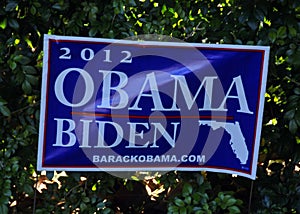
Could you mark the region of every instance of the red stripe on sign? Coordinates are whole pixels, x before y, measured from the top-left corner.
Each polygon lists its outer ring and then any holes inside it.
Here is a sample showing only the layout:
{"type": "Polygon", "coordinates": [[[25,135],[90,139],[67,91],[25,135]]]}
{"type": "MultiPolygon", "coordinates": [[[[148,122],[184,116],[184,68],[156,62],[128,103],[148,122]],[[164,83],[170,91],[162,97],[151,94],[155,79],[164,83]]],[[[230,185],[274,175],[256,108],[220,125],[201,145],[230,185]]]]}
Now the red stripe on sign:
{"type": "Polygon", "coordinates": [[[232,116],[227,116],[207,115],[149,115],[134,115],[114,114],[105,114],[89,112],[73,112],[72,110],[71,115],[91,116],[98,117],[117,118],[127,118],[146,119],[150,119],[148,118],[157,119],[161,119],[165,118],[170,119],[219,119],[228,120],[232,120],[235,118],[232,116]]]}

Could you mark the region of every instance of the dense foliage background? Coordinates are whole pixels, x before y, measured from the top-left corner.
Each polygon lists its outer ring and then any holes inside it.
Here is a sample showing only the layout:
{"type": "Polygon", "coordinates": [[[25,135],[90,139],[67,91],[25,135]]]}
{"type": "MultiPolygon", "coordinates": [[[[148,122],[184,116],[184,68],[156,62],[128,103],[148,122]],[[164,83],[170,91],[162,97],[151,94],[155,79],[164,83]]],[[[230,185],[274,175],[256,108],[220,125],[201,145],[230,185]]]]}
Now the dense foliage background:
{"type": "Polygon", "coordinates": [[[186,0],[97,0],[91,1],[69,0],[0,0],[0,165],[0,213],[151,213],[247,213],[250,209],[252,213],[300,213],[300,178],[299,174],[300,144],[300,0],[186,0]],[[114,38],[124,38],[132,35],[147,34],[161,34],[170,35],[188,42],[242,44],[271,46],[271,51],[262,136],[257,178],[253,183],[250,179],[223,174],[199,172],[195,173],[171,172],[162,176],[148,176],[137,174],[136,180],[126,180],[117,178],[105,173],[92,173],[36,172],[36,165],[42,61],[42,48],[43,34],[50,34],[114,38]]]}

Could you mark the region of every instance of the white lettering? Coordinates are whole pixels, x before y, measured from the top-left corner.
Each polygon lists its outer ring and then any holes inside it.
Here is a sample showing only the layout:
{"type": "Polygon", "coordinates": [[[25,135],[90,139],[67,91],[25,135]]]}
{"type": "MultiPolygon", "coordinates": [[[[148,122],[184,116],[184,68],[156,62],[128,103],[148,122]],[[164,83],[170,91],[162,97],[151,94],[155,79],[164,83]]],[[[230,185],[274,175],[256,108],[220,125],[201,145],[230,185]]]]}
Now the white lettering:
{"type": "Polygon", "coordinates": [[[153,156],[151,155],[147,155],[147,162],[153,162],[153,156]]]}
{"type": "Polygon", "coordinates": [[[148,97],[152,98],[154,106],[155,107],[150,110],[155,111],[162,111],[166,110],[163,106],[161,101],[159,92],[155,76],[154,72],[153,72],[146,75],[146,78],[142,87],[133,106],[128,109],[129,110],[142,110],[142,108],[138,107],[141,97],[148,97]],[[148,91],[146,89],[147,83],[149,83],[150,92],[152,93],[148,94],[144,93],[144,91],[148,91]]]}
{"type": "Polygon", "coordinates": [[[68,147],[69,147],[73,146],[76,142],[76,137],[74,133],[71,132],[75,129],[75,123],[73,120],[69,119],[64,119],[54,118],[57,122],[56,140],[55,144],[53,144],[53,146],[68,147]],[[69,141],[67,144],[63,144],[63,134],[67,134],[69,137],[69,141]],[[65,131],[64,129],[64,125],[65,121],[68,125],[68,127],[65,131]]]}
{"type": "Polygon", "coordinates": [[[139,155],[138,161],[141,162],[145,162],[146,160],[146,159],[145,155],[141,155],[140,157],[139,155]]]}
{"type": "Polygon", "coordinates": [[[188,156],[187,155],[183,155],[181,158],[182,163],[183,162],[187,162],[187,158],[188,156]]]}
{"type": "Polygon", "coordinates": [[[111,155],[108,156],[108,161],[109,163],[113,163],[114,161],[115,156],[111,155]]]}
{"type": "Polygon", "coordinates": [[[154,133],[153,144],[149,147],[153,148],[157,148],[160,147],[156,145],[157,137],[157,131],[159,131],[162,135],[173,148],[175,147],[175,141],[177,132],[177,128],[180,123],[176,123],[172,122],[171,124],[174,126],[173,137],[173,139],[163,126],[159,123],[151,123],[151,125],[153,125],[155,129],[154,128],[154,133]]]}
{"type": "Polygon", "coordinates": [[[119,155],[105,155],[101,156],[97,155],[93,155],[93,162],[98,163],[98,162],[109,163],[127,163],[129,162],[134,163],[139,163],[148,162],[146,163],[159,162],[165,163],[172,162],[179,162],[177,161],[185,162],[204,163],[205,161],[205,155],[183,155],[179,158],[175,155],[154,155],[156,156],[150,155],[130,155],[132,156],[126,155],[125,156],[119,155]]]}
{"type": "Polygon", "coordinates": [[[116,162],[122,162],[122,160],[121,156],[117,156],[117,157],[115,161],[116,162]]]}
{"type": "Polygon", "coordinates": [[[240,109],[236,111],[239,112],[245,113],[252,114],[254,113],[249,110],[248,106],[242,81],[241,76],[238,76],[234,78],[222,102],[218,109],[215,110],[222,111],[226,111],[229,109],[225,109],[224,106],[228,98],[231,98],[238,99],[240,107],[240,109]],[[231,95],[229,95],[234,85],[235,85],[237,93],[237,96],[231,95]]]}
{"type": "Polygon", "coordinates": [[[127,155],[123,157],[123,162],[128,163],[130,160],[129,156],[127,155]]]}
{"type": "Polygon", "coordinates": [[[93,155],[93,162],[97,162],[96,163],[100,161],[100,159],[99,155],[93,155]]]}
{"type": "Polygon", "coordinates": [[[83,129],[82,134],[83,138],[82,139],[82,144],[78,147],[85,148],[91,148],[91,146],[89,146],[89,130],[90,122],[91,124],[92,120],[83,120],[83,119],[79,121],[83,122],[83,129]]]}
{"type": "Polygon", "coordinates": [[[205,88],[205,92],[204,103],[203,108],[199,109],[200,110],[210,110],[211,108],[211,104],[213,88],[213,83],[214,79],[217,79],[217,77],[205,77],[202,81],[200,86],[198,90],[193,98],[186,81],[185,76],[177,75],[171,75],[175,80],[173,103],[172,110],[177,110],[179,111],[180,109],[176,107],[177,97],[178,85],[179,85],[188,108],[190,110],[200,92],[200,91],[203,87],[205,88]]]}
{"type": "Polygon", "coordinates": [[[131,162],[138,162],[138,158],[137,160],[138,156],[136,154],[135,156],[131,156],[131,160],[130,158],[131,162]]]}
{"type": "Polygon", "coordinates": [[[60,73],[55,82],[54,88],[55,94],[58,100],[63,104],[70,107],[79,107],[84,105],[90,100],[93,95],[94,89],[94,85],[92,77],[84,70],[79,68],[69,68],[60,73]],[[72,103],[69,102],[66,98],[64,94],[64,81],[67,75],[68,74],[73,71],[79,72],[82,77],[83,77],[85,84],[85,90],[84,88],[85,93],[81,101],[76,104],[72,103]],[[88,87],[88,91],[87,89],[88,87]]]}
{"type": "Polygon", "coordinates": [[[81,58],[86,61],[89,61],[93,59],[94,57],[94,51],[92,49],[88,48],[84,48],[83,50],[82,48],[81,54],[81,58]],[[88,52],[88,57],[86,56],[86,52],[88,52]]]}
{"type": "Polygon", "coordinates": [[[119,145],[123,138],[123,131],[122,127],[118,124],[113,122],[107,121],[95,121],[98,125],[98,142],[97,146],[94,147],[97,148],[111,148],[116,146],[119,145]],[[110,145],[105,145],[104,134],[106,133],[105,130],[105,125],[109,125],[113,126],[116,130],[117,132],[117,136],[114,142],[110,145]]]}
{"type": "Polygon", "coordinates": [[[171,158],[170,162],[177,162],[177,158],[176,155],[172,155],[171,158]]]}
{"type": "Polygon", "coordinates": [[[100,162],[105,162],[106,164],[107,160],[106,156],[102,156],[100,162]]]}
{"type": "Polygon", "coordinates": [[[197,162],[200,163],[204,163],[205,161],[205,155],[197,155],[197,162]]]}
{"type": "Polygon", "coordinates": [[[102,101],[101,105],[97,105],[97,108],[101,108],[120,109],[126,107],[128,103],[128,94],[121,88],[125,87],[128,81],[128,78],[126,74],[122,72],[114,71],[109,71],[99,70],[100,73],[103,73],[103,88],[102,101]],[[113,73],[119,77],[119,84],[115,86],[112,86],[112,77],[113,73]],[[115,99],[111,100],[111,91],[115,91],[119,94],[113,96],[118,96],[119,99],[113,98],[115,99]],[[111,103],[111,101],[115,101],[116,99],[119,103],[111,103]]]}
{"type": "MultiPolygon", "coordinates": [[[[153,162],[160,162],[160,156],[158,155],[156,155],[153,162]]],[[[164,155],[163,157],[165,157],[164,155]]]]}
{"type": "Polygon", "coordinates": [[[148,123],[132,123],[128,122],[127,124],[131,125],[130,126],[129,141],[129,145],[125,147],[128,148],[147,148],[149,143],[149,141],[148,141],[143,145],[139,146],[135,145],[136,139],[135,137],[137,136],[141,138],[142,140],[143,138],[144,131],[143,130],[139,133],[137,133],[136,128],[137,125],[141,125],[145,127],[147,128],[145,129],[149,129],[149,127],[148,123]]]}
{"type": "Polygon", "coordinates": [[[157,155],[158,159],[160,159],[160,160],[157,161],[160,162],[169,162],[170,158],[170,155],[163,155],[162,154],[161,159],[159,158],[161,157],[157,155]]]}

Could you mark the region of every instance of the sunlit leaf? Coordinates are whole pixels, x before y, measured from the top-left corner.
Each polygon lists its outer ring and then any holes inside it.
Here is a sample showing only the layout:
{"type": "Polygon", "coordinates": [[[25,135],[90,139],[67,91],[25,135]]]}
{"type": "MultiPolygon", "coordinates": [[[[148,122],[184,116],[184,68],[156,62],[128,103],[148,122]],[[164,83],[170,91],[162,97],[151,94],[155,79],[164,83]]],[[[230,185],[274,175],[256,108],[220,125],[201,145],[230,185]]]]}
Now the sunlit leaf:
{"type": "Polygon", "coordinates": [[[7,20],[5,17],[0,23],[0,28],[5,29],[7,25],[7,20]]]}

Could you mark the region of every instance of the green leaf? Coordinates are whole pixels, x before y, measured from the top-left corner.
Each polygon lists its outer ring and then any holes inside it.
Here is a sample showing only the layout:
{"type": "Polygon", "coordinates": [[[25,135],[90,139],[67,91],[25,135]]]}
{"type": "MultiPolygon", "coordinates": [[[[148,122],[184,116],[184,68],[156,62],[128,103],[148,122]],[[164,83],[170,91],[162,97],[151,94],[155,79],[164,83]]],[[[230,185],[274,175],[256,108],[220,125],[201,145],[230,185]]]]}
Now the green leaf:
{"type": "Polygon", "coordinates": [[[23,83],[24,79],[25,81],[25,76],[23,72],[18,72],[15,76],[15,82],[19,84],[23,83]]]}
{"type": "Polygon", "coordinates": [[[249,16],[250,15],[248,11],[243,12],[245,11],[243,11],[238,18],[239,22],[243,24],[248,20],[249,16]]]}
{"type": "Polygon", "coordinates": [[[237,201],[235,198],[232,198],[228,199],[226,203],[227,207],[229,207],[235,204],[237,201]]]}
{"type": "Polygon", "coordinates": [[[287,37],[287,31],[286,33],[287,29],[285,26],[281,26],[277,31],[277,37],[283,39],[287,37]]]}
{"type": "Polygon", "coordinates": [[[257,21],[251,20],[247,22],[248,26],[253,30],[257,30],[256,29],[258,25],[257,21]]]}
{"type": "Polygon", "coordinates": [[[10,189],[3,189],[2,192],[3,195],[9,197],[13,194],[12,193],[10,189]]]}
{"type": "Polygon", "coordinates": [[[288,27],[289,33],[291,37],[296,37],[297,35],[297,30],[296,29],[292,27],[288,27]]]}
{"type": "Polygon", "coordinates": [[[22,63],[20,64],[24,65],[28,64],[31,60],[30,58],[23,55],[18,55],[14,57],[14,60],[17,62],[22,63]]]}
{"type": "Polygon", "coordinates": [[[0,207],[0,213],[3,214],[8,214],[8,208],[6,204],[1,204],[0,207]]]}
{"type": "Polygon", "coordinates": [[[180,207],[179,213],[182,214],[187,214],[187,212],[186,207],[180,207]]]}
{"type": "Polygon", "coordinates": [[[19,167],[19,165],[17,164],[13,164],[12,167],[12,172],[15,173],[18,171],[19,167]]]}
{"type": "Polygon", "coordinates": [[[193,189],[192,185],[188,183],[185,183],[183,187],[183,188],[182,192],[184,196],[190,195],[192,193],[193,189]]]}
{"type": "Polygon", "coordinates": [[[297,132],[298,126],[296,120],[292,119],[291,121],[290,119],[289,126],[289,131],[293,134],[295,134],[297,132]]]}
{"type": "Polygon", "coordinates": [[[36,14],[37,10],[35,6],[31,6],[30,11],[31,14],[34,15],[36,14]]]}
{"type": "Polygon", "coordinates": [[[5,100],[1,97],[0,98],[0,106],[3,105],[7,104],[7,101],[5,100]]]}
{"type": "Polygon", "coordinates": [[[193,194],[192,197],[194,202],[197,203],[200,201],[201,197],[200,193],[198,192],[197,192],[193,194]]]}
{"type": "Polygon", "coordinates": [[[9,61],[9,66],[11,70],[15,70],[17,66],[16,62],[13,61],[9,61]]]}
{"type": "Polygon", "coordinates": [[[112,30],[111,29],[108,33],[108,37],[110,38],[114,38],[114,31],[112,30]]]}
{"type": "Polygon", "coordinates": [[[168,212],[171,213],[177,213],[179,209],[177,206],[172,205],[168,207],[168,212]]]}
{"type": "MultiPolygon", "coordinates": [[[[2,195],[0,198],[0,204],[8,204],[9,202],[9,197],[6,197],[2,195]]],[[[1,213],[1,212],[0,211],[0,213],[1,213]]]]}
{"type": "Polygon", "coordinates": [[[4,106],[5,105],[0,105],[0,111],[2,114],[3,115],[8,117],[12,114],[11,113],[8,107],[4,106]]]}
{"type": "Polygon", "coordinates": [[[96,35],[98,31],[99,30],[95,27],[94,27],[90,29],[89,32],[89,36],[92,37],[96,35]]]}
{"type": "Polygon", "coordinates": [[[27,131],[32,134],[37,134],[38,133],[35,127],[31,125],[27,125],[26,128],[27,131]]]}
{"type": "Polygon", "coordinates": [[[296,88],[293,90],[295,94],[300,95],[300,88],[296,87],[298,88],[296,88]]]}
{"type": "Polygon", "coordinates": [[[25,76],[26,80],[32,85],[37,85],[38,83],[38,78],[35,76],[29,74],[25,76]]]}
{"type": "Polygon", "coordinates": [[[201,186],[204,182],[204,177],[200,174],[198,174],[197,177],[197,181],[198,185],[200,185],[201,186]]]}
{"type": "Polygon", "coordinates": [[[294,118],[295,113],[295,109],[293,109],[288,111],[284,114],[284,118],[288,120],[290,120],[294,118]]]}
{"type": "Polygon", "coordinates": [[[223,192],[219,192],[218,194],[218,198],[221,200],[224,200],[224,193],[223,192]]]}
{"type": "Polygon", "coordinates": [[[177,206],[181,207],[185,206],[185,205],[184,201],[178,198],[177,199],[176,198],[174,202],[177,206]]]}
{"type": "Polygon", "coordinates": [[[30,84],[27,80],[25,80],[22,85],[22,87],[23,91],[27,94],[30,94],[32,90],[32,88],[30,84]]]}
{"type": "Polygon", "coordinates": [[[104,214],[115,213],[111,210],[113,209],[107,208],[106,208],[101,212],[104,214]]]}
{"type": "Polygon", "coordinates": [[[269,40],[273,43],[274,43],[277,38],[277,33],[273,31],[270,31],[268,35],[269,40]]]}
{"type": "Polygon", "coordinates": [[[25,193],[29,194],[33,193],[33,187],[32,186],[28,184],[24,184],[23,189],[25,193]]]}
{"type": "Polygon", "coordinates": [[[7,12],[13,11],[17,6],[19,4],[15,1],[8,1],[10,2],[6,5],[5,10],[7,12]]]}
{"type": "Polygon", "coordinates": [[[290,56],[294,54],[295,50],[294,49],[290,49],[286,51],[287,56],[290,56]]]}
{"type": "Polygon", "coordinates": [[[242,42],[240,39],[236,39],[235,42],[236,44],[240,44],[241,46],[242,42]]]}
{"type": "Polygon", "coordinates": [[[264,15],[263,11],[259,10],[260,9],[256,9],[255,11],[254,9],[254,15],[257,20],[262,21],[264,20],[264,15]]]}
{"type": "Polygon", "coordinates": [[[297,110],[295,114],[294,118],[299,128],[300,126],[300,110],[297,110]]]}
{"type": "Polygon", "coordinates": [[[287,61],[292,64],[296,66],[296,67],[300,67],[300,59],[299,61],[300,57],[300,49],[296,49],[298,50],[294,52],[294,54],[288,57],[287,61]]]}
{"type": "Polygon", "coordinates": [[[16,30],[20,27],[19,26],[18,22],[14,19],[8,19],[8,25],[12,28],[16,30]]]}
{"type": "Polygon", "coordinates": [[[135,0],[129,0],[128,4],[129,2],[129,6],[135,7],[136,6],[137,6],[135,2],[135,0]]]}
{"type": "Polygon", "coordinates": [[[232,206],[228,208],[230,214],[232,214],[241,213],[240,209],[236,206],[232,206]]]}
{"type": "Polygon", "coordinates": [[[98,208],[104,208],[105,207],[105,203],[104,202],[100,202],[95,206],[98,208]]]}
{"type": "Polygon", "coordinates": [[[52,6],[53,9],[62,10],[62,8],[60,4],[61,3],[57,3],[52,6]]]}
{"type": "Polygon", "coordinates": [[[82,201],[86,203],[90,202],[90,199],[88,197],[84,197],[83,196],[82,201]]]}
{"type": "Polygon", "coordinates": [[[52,21],[54,26],[58,28],[59,28],[59,27],[61,24],[61,19],[60,19],[56,17],[55,19],[54,17],[52,21]]]}
{"type": "Polygon", "coordinates": [[[87,205],[84,203],[80,203],[80,210],[81,212],[86,210],[87,209],[87,205]]]}
{"type": "Polygon", "coordinates": [[[37,73],[36,69],[32,66],[31,66],[26,65],[22,66],[23,71],[25,71],[25,73],[30,74],[36,74],[37,73]]]}
{"type": "Polygon", "coordinates": [[[189,196],[187,196],[184,200],[185,203],[187,204],[191,204],[192,198],[189,196]]]}
{"type": "Polygon", "coordinates": [[[40,8],[41,7],[41,3],[38,1],[34,1],[33,4],[35,7],[40,8]]]}

